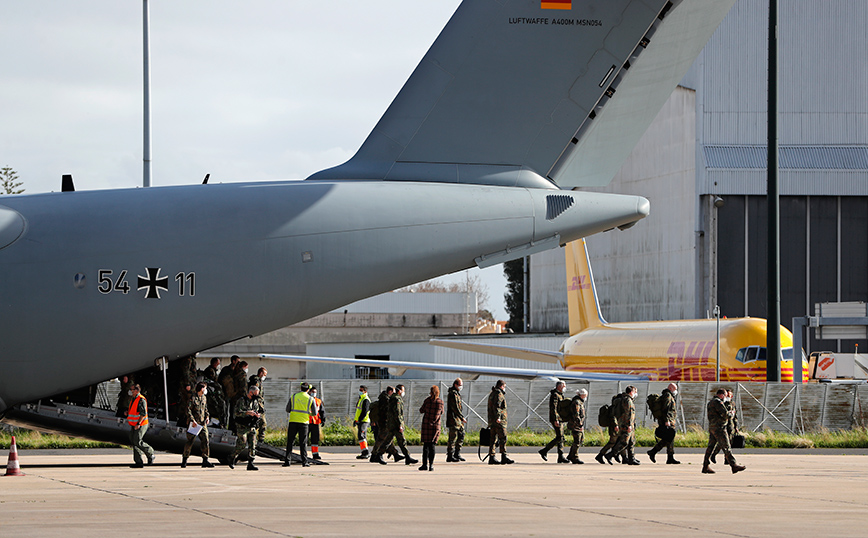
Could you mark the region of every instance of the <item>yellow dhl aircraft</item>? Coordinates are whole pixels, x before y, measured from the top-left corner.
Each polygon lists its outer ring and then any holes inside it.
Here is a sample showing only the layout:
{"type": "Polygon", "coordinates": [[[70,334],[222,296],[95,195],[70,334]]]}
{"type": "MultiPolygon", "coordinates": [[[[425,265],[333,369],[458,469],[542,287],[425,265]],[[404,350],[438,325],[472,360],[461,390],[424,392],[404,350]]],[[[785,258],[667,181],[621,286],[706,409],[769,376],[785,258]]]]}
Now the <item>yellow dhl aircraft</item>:
{"type": "MultiPolygon", "coordinates": [[[[557,362],[568,372],[575,371],[641,376],[656,381],[715,381],[716,363],[717,321],[713,319],[607,323],[601,315],[584,238],[565,245],[570,336],[562,345],[559,353],[446,340],[432,340],[431,344],[471,351],[531,360],[557,362]]],[[[748,318],[720,319],[720,381],[766,381],[766,319],[748,318]]],[[[793,340],[791,331],[781,327],[782,362],[781,381],[792,382],[793,364],[793,340]]],[[[801,351],[803,379],[808,380],[808,361],[801,351]]]]}

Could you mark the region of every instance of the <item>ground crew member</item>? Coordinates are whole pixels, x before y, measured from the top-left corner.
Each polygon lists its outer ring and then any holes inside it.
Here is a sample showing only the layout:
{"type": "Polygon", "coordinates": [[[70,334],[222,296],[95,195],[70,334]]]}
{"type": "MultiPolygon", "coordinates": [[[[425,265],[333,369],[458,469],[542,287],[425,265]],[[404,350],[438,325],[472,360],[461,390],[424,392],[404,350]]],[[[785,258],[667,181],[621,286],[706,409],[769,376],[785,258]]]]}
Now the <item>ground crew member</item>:
{"type": "Polygon", "coordinates": [[[564,382],[558,381],[555,388],[550,391],[549,406],[549,419],[556,437],[538,452],[544,461],[547,461],[547,453],[556,446],[558,451],[558,463],[570,463],[563,455],[564,445],[564,423],[559,413],[559,403],[565,399],[563,393],[565,386],[564,382]]]}
{"type": "MultiPolygon", "coordinates": [[[[608,441],[601,449],[595,459],[601,464],[607,463],[612,465],[611,461],[612,457],[608,452],[617,444],[618,436],[614,416],[612,416],[608,430],[609,437],[608,441]]],[[[610,408],[610,412],[620,405],[620,399],[625,396],[622,392],[612,397],[610,408]]],[[[617,458],[619,456],[613,455],[617,458]]]]}
{"type": "Polygon", "coordinates": [[[254,464],[256,452],[255,443],[256,425],[261,415],[258,400],[259,389],[255,386],[250,386],[241,398],[237,400],[233,412],[235,428],[237,439],[235,451],[229,465],[233,469],[239,455],[244,449],[246,444],[248,451],[248,461],[247,470],[258,471],[254,464]]]}
{"type": "MultiPolygon", "coordinates": [[[[372,463],[382,463],[374,457],[379,441],[386,435],[389,400],[395,389],[388,385],[385,390],[380,393],[376,402],[372,403],[371,416],[371,428],[375,438],[374,448],[369,461],[372,463]]],[[[403,460],[404,456],[399,454],[393,443],[390,442],[388,447],[384,450],[397,462],[403,460]]]]}
{"type": "Polygon", "coordinates": [[[309,391],[309,395],[314,399],[317,411],[318,412],[310,417],[309,428],[309,434],[312,456],[313,460],[321,460],[319,453],[319,445],[321,441],[322,433],[322,425],[325,421],[325,417],[322,400],[317,397],[317,389],[311,385],[309,391]]]}
{"type": "Polygon", "coordinates": [[[465,426],[468,420],[464,417],[463,410],[463,405],[460,393],[463,386],[463,380],[457,377],[448,391],[447,404],[447,421],[448,434],[447,453],[446,462],[458,462],[467,461],[459,454],[465,438],[465,426]]]}
{"type": "Polygon", "coordinates": [[[286,406],[286,410],[289,414],[287,435],[286,458],[282,466],[287,467],[291,466],[292,447],[297,436],[302,466],[309,467],[306,447],[310,418],[317,413],[314,400],[308,393],[310,386],[306,381],[300,384],[300,391],[292,396],[286,406]]]}
{"type": "Polygon", "coordinates": [[[138,384],[133,384],[128,393],[130,398],[130,402],[127,413],[127,422],[132,427],[129,435],[130,443],[133,449],[134,464],[130,466],[133,468],[142,468],[144,465],[142,455],[146,456],[148,465],[152,465],[155,457],[153,448],[144,441],[144,437],[148,429],[149,420],[148,422],[147,402],[144,396],[140,394],[141,389],[138,384]]]}
{"type": "Polygon", "coordinates": [[[488,424],[491,434],[491,443],[489,447],[489,464],[511,464],[515,462],[508,458],[506,446],[507,437],[506,433],[507,423],[507,407],[505,397],[505,382],[502,380],[498,380],[492,389],[488,399],[488,424]],[[499,462],[495,457],[495,446],[500,445],[501,459],[499,462]]]}
{"type": "Polygon", "coordinates": [[[576,394],[571,401],[570,409],[571,411],[567,426],[572,435],[573,439],[572,445],[567,460],[574,464],[583,464],[578,455],[578,450],[583,444],[583,434],[586,416],[585,407],[585,402],[588,393],[586,389],[582,388],[577,390],[576,394]]]}
{"type": "MultiPolygon", "coordinates": [[[[638,393],[638,389],[632,386],[628,386],[625,391],[626,396],[619,399],[620,404],[617,409],[613,408],[613,415],[615,418],[615,428],[618,435],[618,439],[613,449],[611,454],[616,455],[621,454],[621,463],[629,465],[638,465],[641,463],[634,457],[635,429],[635,410],[634,399],[638,393]]],[[[612,457],[610,454],[607,459],[612,457]]]]}
{"type": "Polygon", "coordinates": [[[359,398],[356,407],[353,424],[357,429],[357,435],[361,452],[357,459],[367,459],[370,454],[367,442],[367,430],[370,424],[370,406],[371,402],[367,392],[368,388],[362,384],[359,388],[359,398]]]}
{"type": "MultiPolygon", "coordinates": [[[[726,389],[727,393],[724,399],[724,404],[729,414],[726,426],[727,435],[730,441],[730,447],[732,442],[732,438],[734,434],[738,433],[738,422],[733,402],[732,401],[733,393],[732,389],[726,389]]],[[[719,444],[712,453],[710,460],[712,463],[716,463],[716,455],[720,452],[721,448],[719,444]]],[[[730,462],[724,462],[728,464],[730,462]]]]}
{"type": "Polygon", "coordinates": [[[377,442],[372,459],[375,463],[385,464],[386,462],[382,460],[382,455],[390,444],[394,438],[398,447],[403,454],[406,465],[411,465],[419,462],[411,457],[406,445],[406,440],[404,436],[404,414],[403,397],[405,392],[404,385],[396,385],[394,393],[389,397],[389,401],[386,425],[387,430],[385,436],[377,442]]]}
{"type": "Polygon", "coordinates": [[[745,467],[737,464],[735,459],[731,452],[730,447],[729,438],[726,432],[726,425],[728,420],[729,414],[724,404],[724,400],[727,394],[725,389],[719,389],[716,394],[709,402],[707,406],[707,414],[709,426],[709,442],[705,454],[702,470],[701,472],[705,474],[714,474],[715,472],[710,467],[710,457],[716,447],[720,446],[725,455],[726,461],[730,466],[733,474],[745,470],[745,467]]]}
{"type": "Polygon", "coordinates": [[[208,391],[206,384],[203,382],[198,382],[195,387],[195,393],[188,403],[185,414],[186,422],[188,429],[186,434],[187,440],[183,450],[181,467],[185,468],[195,440],[198,435],[200,442],[200,450],[203,458],[202,465],[203,468],[210,468],[215,466],[208,459],[210,454],[209,447],[209,434],[207,426],[209,419],[206,396],[208,391]],[[191,427],[196,428],[201,426],[201,430],[195,435],[189,431],[191,427]]]}
{"type": "Polygon", "coordinates": [[[659,439],[655,446],[647,452],[652,462],[656,462],[655,457],[657,453],[665,447],[667,451],[667,464],[680,464],[680,462],[674,458],[674,441],[676,434],[675,428],[677,415],[676,410],[677,385],[674,383],[670,383],[667,388],[663,390],[658,401],[661,410],[658,420],[657,436],[659,439]]]}
{"type": "Polygon", "coordinates": [[[260,367],[256,375],[251,375],[249,379],[249,385],[255,385],[259,390],[258,398],[261,409],[261,416],[257,424],[257,442],[260,443],[264,442],[264,437],[267,426],[267,423],[265,415],[265,409],[263,383],[267,376],[267,369],[263,367],[260,367]]]}

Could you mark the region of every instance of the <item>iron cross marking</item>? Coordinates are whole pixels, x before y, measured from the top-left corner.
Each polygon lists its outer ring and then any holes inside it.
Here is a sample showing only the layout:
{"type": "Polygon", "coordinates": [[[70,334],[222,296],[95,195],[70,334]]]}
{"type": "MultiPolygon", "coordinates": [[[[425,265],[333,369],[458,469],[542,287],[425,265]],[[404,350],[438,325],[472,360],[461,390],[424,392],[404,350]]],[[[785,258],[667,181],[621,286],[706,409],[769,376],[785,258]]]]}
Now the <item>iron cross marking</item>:
{"type": "Polygon", "coordinates": [[[137,274],[137,290],[147,289],[145,297],[147,299],[151,299],[153,298],[160,299],[160,295],[159,290],[168,291],[168,277],[160,277],[159,275],[162,268],[146,268],[147,274],[147,278],[137,274]]]}

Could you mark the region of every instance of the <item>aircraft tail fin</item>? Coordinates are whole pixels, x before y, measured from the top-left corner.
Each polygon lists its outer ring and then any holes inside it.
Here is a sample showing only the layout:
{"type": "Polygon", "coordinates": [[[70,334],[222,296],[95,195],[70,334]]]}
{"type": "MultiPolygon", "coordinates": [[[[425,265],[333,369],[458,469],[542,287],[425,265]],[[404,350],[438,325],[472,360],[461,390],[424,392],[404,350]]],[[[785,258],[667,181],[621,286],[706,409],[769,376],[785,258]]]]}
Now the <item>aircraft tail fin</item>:
{"type": "Polygon", "coordinates": [[[405,180],[550,188],[607,185],[736,0],[467,0],[462,3],[354,157],[342,165],[316,173],[308,179],[405,180]]]}
{"type": "Polygon", "coordinates": [[[584,238],[566,244],[565,248],[566,256],[566,268],[568,299],[569,327],[570,335],[574,335],[589,327],[601,326],[606,323],[600,312],[598,300],[584,238]]]}

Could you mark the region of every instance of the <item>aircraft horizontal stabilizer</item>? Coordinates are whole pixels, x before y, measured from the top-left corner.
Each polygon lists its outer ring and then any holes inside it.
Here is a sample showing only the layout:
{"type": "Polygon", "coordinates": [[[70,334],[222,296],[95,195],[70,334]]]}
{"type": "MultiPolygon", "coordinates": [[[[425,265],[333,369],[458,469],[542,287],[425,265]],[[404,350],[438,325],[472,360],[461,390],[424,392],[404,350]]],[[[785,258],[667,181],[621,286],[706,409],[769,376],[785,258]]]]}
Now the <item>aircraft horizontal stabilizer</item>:
{"type": "Polygon", "coordinates": [[[502,367],[490,367],[403,361],[389,361],[294,355],[260,354],[260,358],[264,358],[305,362],[314,362],[383,368],[388,367],[391,375],[402,375],[407,369],[454,372],[474,379],[480,375],[526,379],[573,380],[598,381],[644,381],[649,378],[643,376],[558,370],[540,370],[502,367]]]}
{"type": "Polygon", "coordinates": [[[547,362],[557,364],[563,367],[563,353],[559,352],[538,350],[491,344],[473,343],[464,341],[444,340],[433,339],[428,342],[432,345],[473,352],[539,362],[547,362]]]}

